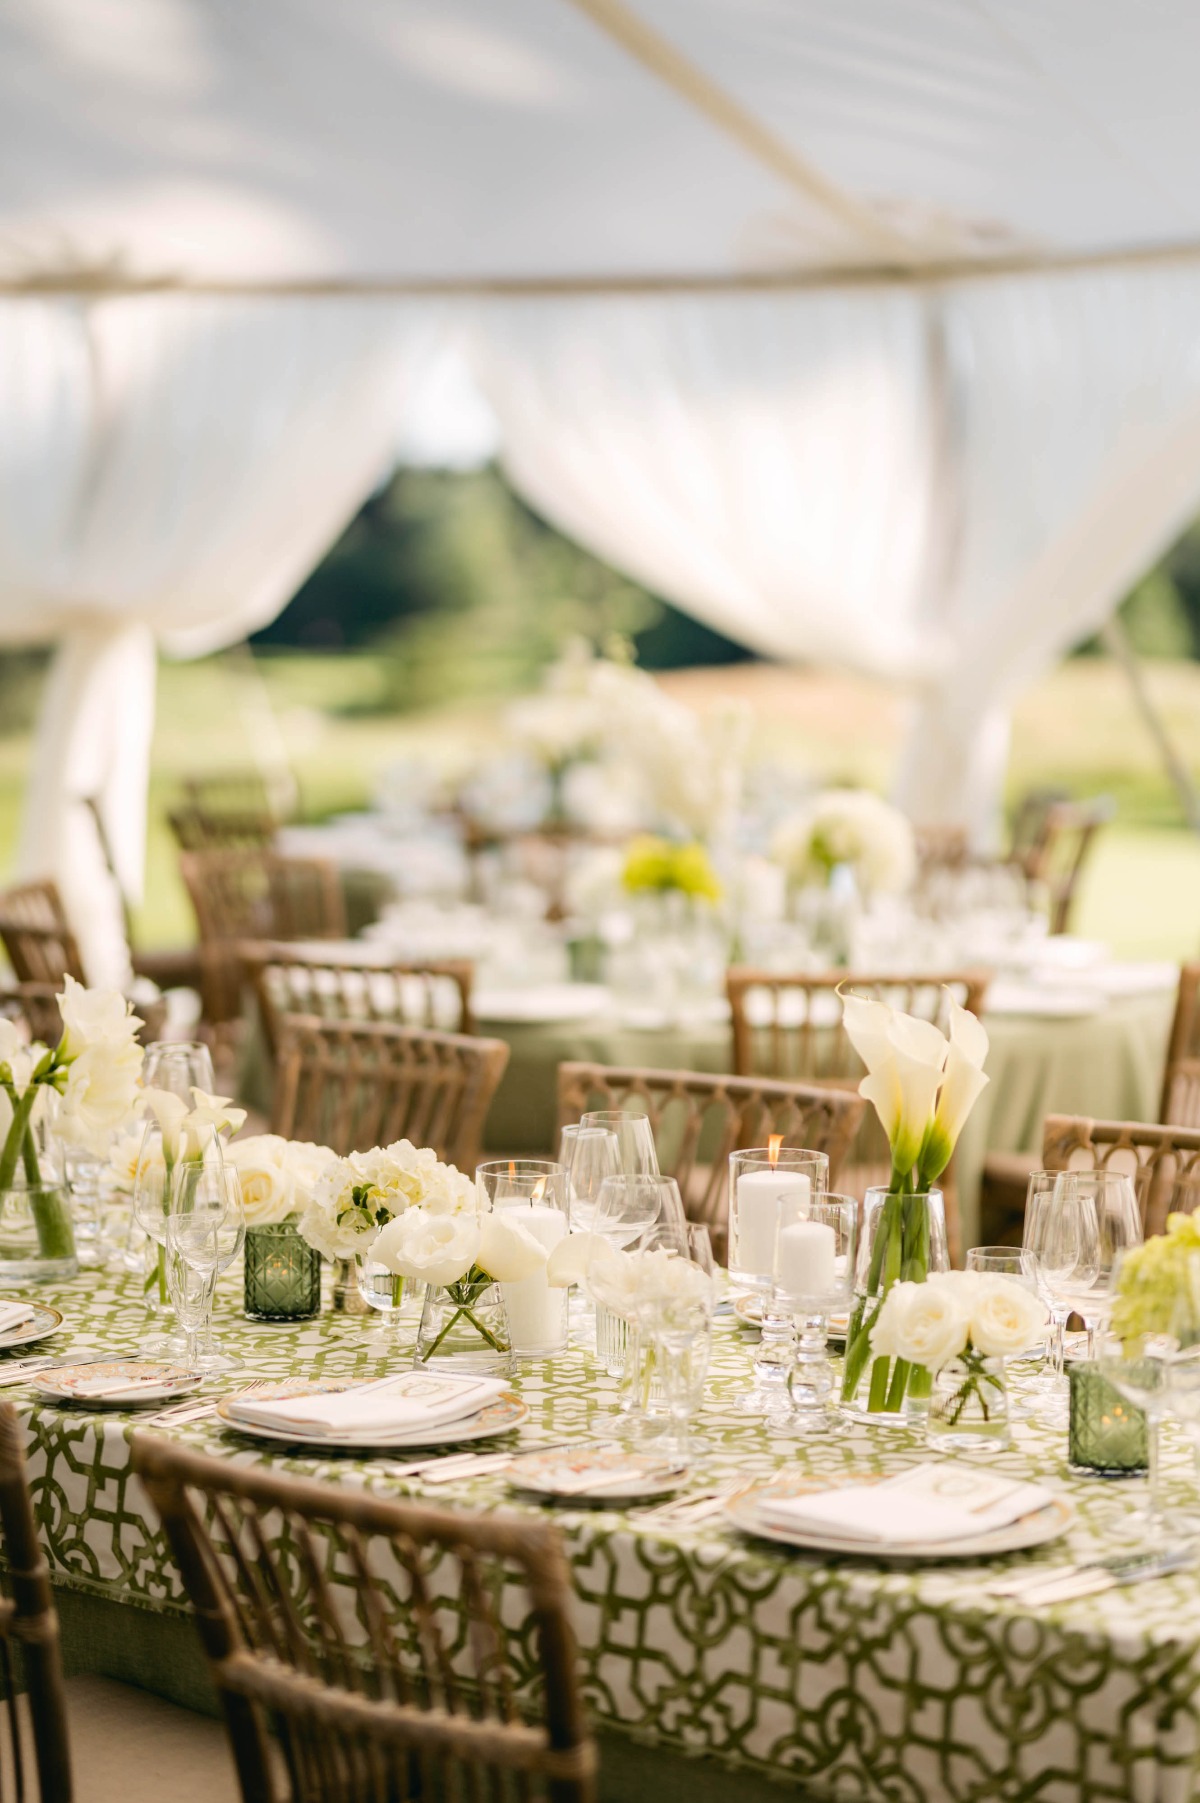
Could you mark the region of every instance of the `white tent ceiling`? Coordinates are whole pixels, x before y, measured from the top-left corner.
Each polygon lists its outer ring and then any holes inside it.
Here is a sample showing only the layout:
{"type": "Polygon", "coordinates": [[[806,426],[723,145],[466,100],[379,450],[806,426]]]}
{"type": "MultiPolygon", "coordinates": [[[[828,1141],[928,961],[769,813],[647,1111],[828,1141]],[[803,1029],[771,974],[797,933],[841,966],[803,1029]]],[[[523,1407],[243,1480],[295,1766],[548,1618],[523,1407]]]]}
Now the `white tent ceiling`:
{"type": "Polygon", "coordinates": [[[127,891],[138,886],[155,642],[188,654],[231,641],[274,614],[404,441],[430,452],[428,397],[454,394],[431,371],[466,368],[493,410],[509,471],[548,516],[682,605],[762,650],[895,676],[917,702],[903,793],[920,817],[986,822],[1003,772],[1007,710],[1019,688],[1106,613],[1200,501],[1200,116],[1194,102],[1200,11],[1188,0],[459,0],[4,0],[0,24],[0,638],[63,640],[41,727],[21,868],[58,876],[97,967],[108,962],[95,899],[102,869],[88,798],[98,805],[127,891]]]}

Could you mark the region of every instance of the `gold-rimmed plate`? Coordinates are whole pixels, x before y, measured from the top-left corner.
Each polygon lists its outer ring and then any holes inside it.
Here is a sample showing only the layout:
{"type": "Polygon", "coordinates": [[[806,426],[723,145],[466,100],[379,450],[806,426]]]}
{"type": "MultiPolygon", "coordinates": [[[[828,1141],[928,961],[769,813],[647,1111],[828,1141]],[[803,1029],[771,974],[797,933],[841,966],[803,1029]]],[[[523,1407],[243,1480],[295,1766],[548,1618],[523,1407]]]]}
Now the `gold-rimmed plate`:
{"type": "Polygon", "coordinates": [[[130,1359],[108,1361],[52,1366],[30,1375],[30,1384],[44,1400],[79,1404],[94,1409],[126,1409],[165,1401],[189,1394],[200,1387],[202,1376],[182,1365],[130,1359]]]}
{"type": "MultiPolygon", "coordinates": [[[[308,1433],[293,1425],[266,1425],[237,1417],[238,1395],[232,1394],[217,1402],[217,1416],[226,1428],[253,1439],[323,1451],[384,1451],[427,1448],[490,1439],[517,1429],[529,1416],[528,1405],[510,1391],[471,1415],[455,1421],[391,1432],[380,1429],[340,1432],[308,1433]]],[[[264,1385],[255,1391],[254,1403],[338,1392],[355,1387],[348,1383],[317,1384],[299,1379],[264,1385]]]]}
{"type": "Polygon", "coordinates": [[[46,1304],[31,1301],[28,1306],[29,1318],[0,1333],[0,1352],[35,1342],[58,1330],[63,1325],[64,1317],[60,1311],[46,1304]]]}

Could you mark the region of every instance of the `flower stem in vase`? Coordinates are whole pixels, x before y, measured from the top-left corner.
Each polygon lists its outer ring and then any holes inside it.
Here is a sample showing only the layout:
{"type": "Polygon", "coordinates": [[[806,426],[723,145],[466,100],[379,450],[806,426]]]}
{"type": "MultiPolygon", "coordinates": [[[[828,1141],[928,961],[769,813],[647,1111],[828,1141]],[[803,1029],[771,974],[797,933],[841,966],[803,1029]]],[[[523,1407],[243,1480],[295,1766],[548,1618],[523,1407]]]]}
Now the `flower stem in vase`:
{"type": "Polygon", "coordinates": [[[62,1191],[54,1187],[41,1187],[31,1192],[30,1203],[37,1232],[39,1251],[42,1257],[49,1259],[74,1259],[76,1251],[72,1222],[67,1201],[62,1191]]]}

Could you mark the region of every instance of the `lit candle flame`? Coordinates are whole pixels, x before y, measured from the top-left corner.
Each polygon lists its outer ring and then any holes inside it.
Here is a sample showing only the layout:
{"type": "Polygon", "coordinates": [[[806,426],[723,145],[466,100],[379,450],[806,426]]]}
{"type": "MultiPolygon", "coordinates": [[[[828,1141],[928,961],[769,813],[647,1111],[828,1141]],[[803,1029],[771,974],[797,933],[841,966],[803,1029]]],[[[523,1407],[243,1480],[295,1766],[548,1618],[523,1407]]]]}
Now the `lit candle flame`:
{"type": "Polygon", "coordinates": [[[541,1200],[546,1189],[547,1179],[545,1175],[538,1179],[533,1188],[531,1195],[531,1202],[537,1202],[541,1200]]]}
{"type": "Polygon", "coordinates": [[[509,1160],[508,1173],[510,1182],[515,1181],[516,1173],[515,1161],[509,1160]]]}
{"type": "Polygon", "coordinates": [[[773,1134],[768,1137],[768,1151],[770,1164],[773,1170],[777,1164],[779,1153],[783,1145],[784,1134],[773,1134]]]}

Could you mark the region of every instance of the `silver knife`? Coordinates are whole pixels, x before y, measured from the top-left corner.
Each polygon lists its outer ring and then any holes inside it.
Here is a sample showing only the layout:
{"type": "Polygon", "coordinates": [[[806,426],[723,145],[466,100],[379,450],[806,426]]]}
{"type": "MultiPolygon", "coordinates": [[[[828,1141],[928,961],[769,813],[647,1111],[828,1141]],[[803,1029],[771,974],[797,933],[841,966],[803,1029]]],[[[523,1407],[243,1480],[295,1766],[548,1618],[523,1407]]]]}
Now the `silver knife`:
{"type": "Polygon", "coordinates": [[[107,1362],[116,1355],[106,1352],[77,1355],[60,1354],[27,1359],[0,1365],[0,1388],[22,1382],[29,1376],[43,1370],[69,1366],[80,1366],[107,1362]]]}

